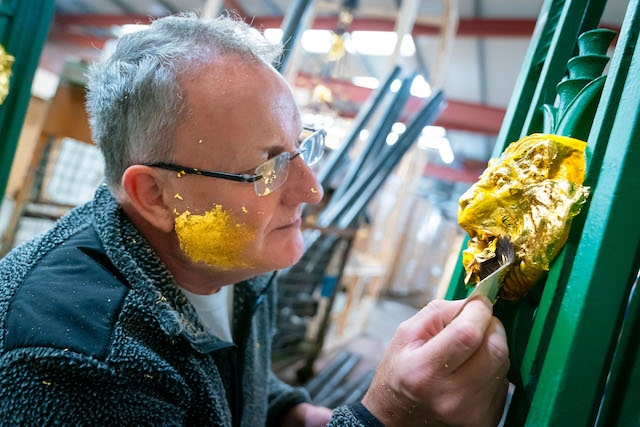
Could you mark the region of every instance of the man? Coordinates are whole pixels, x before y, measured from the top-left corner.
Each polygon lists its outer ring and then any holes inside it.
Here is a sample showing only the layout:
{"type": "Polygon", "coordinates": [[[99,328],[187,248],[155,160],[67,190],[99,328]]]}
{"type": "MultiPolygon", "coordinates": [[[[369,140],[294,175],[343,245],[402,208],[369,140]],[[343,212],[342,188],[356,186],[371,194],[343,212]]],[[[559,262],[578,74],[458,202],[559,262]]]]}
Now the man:
{"type": "Polygon", "coordinates": [[[288,85],[269,63],[281,53],[247,25],[225,16],[208,22],[188,15],[158,19],[146,30],[122,37],[113,56],[90,70],[87,103],[94,139],[105,156],[107,183],[97,191],[93,201],[62,218],[52,230],[10,253],[0,264],[0,368],[0,416],[3,425],[112,425],[329,426],[449,424],[454,425],[496,425],[507,394],[508,353],[504,331],[487,300],[433,302],[399,327],[362,402],[330,410],[309,405],[307,394],[278,380],[270,370],[270,340],[275,322],[274,271],[295,264],[304,252],[300,229],[302,204],[320,202],[323,192],[308,166],[322,155],[324,131],[303,132],[300,116],[288,85]]]}

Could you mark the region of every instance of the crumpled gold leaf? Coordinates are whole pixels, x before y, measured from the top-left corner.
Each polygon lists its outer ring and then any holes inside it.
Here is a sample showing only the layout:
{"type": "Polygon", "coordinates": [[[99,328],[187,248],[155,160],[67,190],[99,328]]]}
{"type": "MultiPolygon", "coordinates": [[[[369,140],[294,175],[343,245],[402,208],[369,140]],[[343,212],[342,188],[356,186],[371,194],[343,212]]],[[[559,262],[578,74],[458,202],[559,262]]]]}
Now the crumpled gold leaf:
{"type": "Polygon", "coordinates": [[[498,159],[491,159],[486,169],[475,184],[459,198],[458,223],[470,236],[468,248],[463,251],[463,264],[467,273],[467,281],[472,279],[477,283],[481,278],[479,274],[482,262],[495,256],[495,243],[498,237],[509,237],[516,250],[516,261],[504,280],[499,295],[507,300],[516,300],[527,294],[544,271],[548,271],[552,261],[566,241],[572,218],[578,214],[589,193],[588,187],[582,186],[586,172],[585,142],[567,137],[545,134],[533,134],[511,144],[498,159]]]}
{"type": "Polygon", "coordinates": [[[9,90],[9,83],[11,75],[11,69],[15,58],[7,53],[2,45],[0,45],[0,105],[4,102],[9,90]]]}

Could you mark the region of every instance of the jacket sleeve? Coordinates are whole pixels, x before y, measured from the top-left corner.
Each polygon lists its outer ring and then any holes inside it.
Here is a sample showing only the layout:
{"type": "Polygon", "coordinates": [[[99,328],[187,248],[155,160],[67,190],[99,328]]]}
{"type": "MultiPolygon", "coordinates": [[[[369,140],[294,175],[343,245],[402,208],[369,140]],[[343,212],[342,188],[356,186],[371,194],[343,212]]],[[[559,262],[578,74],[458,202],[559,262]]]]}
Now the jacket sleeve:
{"type": "Polygon", "coordinates": [[[269,404],[267,425],[272,426],[278,426],[285,415],[291,408],[298,404],[310,401],[310,397],[304,388],[300,387],[294,387],[287,384],[278,378],[273,372],[269,372],[268,387],[268,398],[269,404]]]}
{"type": "Polygon", "coordinates": [[[332,417],[327,427],[338,427],[342,426],[357,427],[384,427],[384,425],[376,418],[363,406],[361,402],[356,402],[346,405],[341,406],[333,410],[332,417]]]}
{"type": "MultiPolygon", "coordinates": [[[[270,386],[275,387],[276,391],[272,390],[269,397],[270,407],[268,422],[268,426],[277,426],[281,425],[281,420],[290,409],[297,404],[310,401],[308,394],[302,387],[294,388],[284,383],[280,380],[272,373],[270,376],[270,386]]],[[[332,417],[327,427],[384,427],[382,423],[376,418],[363,406],[361,402],[357,402],[341,406],[333,410],[332,417]]]]}
{"type": "Polygon", "coordinates": [[[80,426],[103,425],[156,425],[171,426],[184,424],[186,412],[177,399],[162,392],[163,388],[154,384],[151,378],[133,378],[90,358],[74,360],[61,354],[56,355],[45,349],[18,349],[5,354],[0,361],[0,425],[73,425],[80,426]]]}

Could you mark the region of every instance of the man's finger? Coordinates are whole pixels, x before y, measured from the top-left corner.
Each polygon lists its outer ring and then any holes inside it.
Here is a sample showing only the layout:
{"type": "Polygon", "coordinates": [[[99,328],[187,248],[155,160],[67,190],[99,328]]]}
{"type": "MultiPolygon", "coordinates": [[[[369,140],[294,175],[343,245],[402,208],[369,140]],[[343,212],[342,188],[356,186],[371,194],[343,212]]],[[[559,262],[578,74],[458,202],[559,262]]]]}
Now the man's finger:
{"type": "Polygon", "coordinates": [[[417,313],[409,319],[405,321],[403,327],[406,333],[410,335],[409,339],[427,341],[442,331],[460,311],[466,302],[466,300],[447,301],[439,299],[430,302],[417,313]]]}
{"type": "Polygon", "coordinates": [[[453,372],[472,356],[482,343],[486,332],[492,320],[492,307],[488,300],[478,298],[467,302],[460,314],[456,317],[438,333],[425,343],[419,351],[424,353],[425,363],[433,363],[436,369],[441,368],[447,373],[453,372]]]}
{"type": "MultiPolygon", "coordinates": [[[[468,378],[481,378],[486,376],[487,372],[498,371],[506,364],[508,371],[509,353],[509,349],[506,340],[506,333],[502,324],[497,318],[493,317],[486,331],[481,345],[481,349],[473,354],[460,369],[458,373],[468,378]]],[[[506,375],[506,371],[504,374],[498,373],[498,375],[506,375]]]]}

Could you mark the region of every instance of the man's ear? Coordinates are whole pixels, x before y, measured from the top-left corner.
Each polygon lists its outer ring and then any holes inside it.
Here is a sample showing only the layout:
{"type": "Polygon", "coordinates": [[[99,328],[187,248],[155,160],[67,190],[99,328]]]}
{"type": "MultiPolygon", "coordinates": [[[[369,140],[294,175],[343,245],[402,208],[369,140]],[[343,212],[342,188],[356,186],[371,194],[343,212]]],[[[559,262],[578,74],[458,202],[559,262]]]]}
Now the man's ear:
{"type": "Polygon", "coordinates": [[[163,188],[164,180],[157,170],[147,166],[139,165],[134,165],[127,168],[122,177],[122,186],[128,205],[136,211],[134,212],[156,228],[166,232],[171,232],[174,228],[174,223],[175,215],[172,210],[165,202],[163,195],[163,188]]]}

